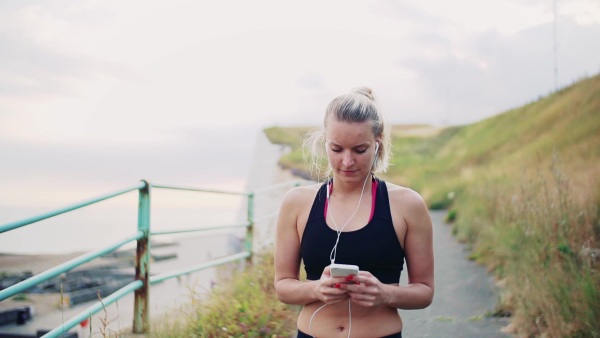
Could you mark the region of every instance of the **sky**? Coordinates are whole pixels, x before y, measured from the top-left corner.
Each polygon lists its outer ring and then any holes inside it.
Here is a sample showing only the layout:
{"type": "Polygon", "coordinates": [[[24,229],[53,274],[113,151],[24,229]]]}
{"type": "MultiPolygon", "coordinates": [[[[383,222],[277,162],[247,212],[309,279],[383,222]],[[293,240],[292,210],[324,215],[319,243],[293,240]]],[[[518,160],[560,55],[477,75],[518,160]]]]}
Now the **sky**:
{"type": "Polygon", "coordinates": [[[57,206],[136,184],[141,178],[157,183],[243,190],[259,131],[268,126],[319,125],[327,102],[357,86],[370,86],[390,123],[398,124],[458,125],[472,123],[533,101],[577,80],[600,72],[600,0],[488,0],[431,0],[409,1],[374,0],[312,1],[94,1],[0,1],[0,207],[14,209],[26,203],[41,207],[57,206]]]}

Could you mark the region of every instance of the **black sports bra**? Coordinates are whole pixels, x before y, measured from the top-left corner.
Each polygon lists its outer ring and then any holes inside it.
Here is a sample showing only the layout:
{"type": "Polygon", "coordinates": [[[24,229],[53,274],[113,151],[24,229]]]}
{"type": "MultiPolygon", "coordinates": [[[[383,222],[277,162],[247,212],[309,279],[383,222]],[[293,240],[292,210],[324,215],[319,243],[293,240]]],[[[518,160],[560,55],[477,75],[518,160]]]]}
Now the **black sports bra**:
{"type": "MultiPolygon", "coordinates": [[[[360,229],[353,231],[342,232],[337,248],[336,263],[357,265],[361,271],[369,271],[382,282],[387,284],[398,283],[403,266],[405,256],[392,223],[387,187],[384,181],[375,178],[374,208],[371,219],[368,224],[360,229]]],[[[313,203],[310,213],[301,241],[301,254],[307,275],[308,280],[316,280],[320,278],[324,268],[330,264],[330,253],[336,241],[337,233],[325,223],[326,190],[329,186],[327,181],[320,188],[313,203]]]]}

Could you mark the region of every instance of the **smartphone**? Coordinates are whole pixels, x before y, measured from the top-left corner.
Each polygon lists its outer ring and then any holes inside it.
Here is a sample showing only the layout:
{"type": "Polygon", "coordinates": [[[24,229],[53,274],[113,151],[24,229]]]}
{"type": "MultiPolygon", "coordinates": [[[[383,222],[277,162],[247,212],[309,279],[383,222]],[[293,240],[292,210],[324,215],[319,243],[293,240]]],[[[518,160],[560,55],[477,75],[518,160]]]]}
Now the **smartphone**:
{"type": "Polygon", "coordinates": [[[345,277],[351,275],[358,275],[359,269],[357,265],[339,264],[333,264],[332,263],[330,272],[332,277],[345,277]]]}

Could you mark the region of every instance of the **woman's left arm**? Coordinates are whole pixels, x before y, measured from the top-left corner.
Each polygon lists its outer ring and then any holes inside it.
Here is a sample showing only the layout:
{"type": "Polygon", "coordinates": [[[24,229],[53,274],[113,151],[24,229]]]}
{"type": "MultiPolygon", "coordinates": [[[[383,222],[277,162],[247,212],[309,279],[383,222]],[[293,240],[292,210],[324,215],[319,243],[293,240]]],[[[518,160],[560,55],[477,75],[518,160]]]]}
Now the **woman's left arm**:
{"type": "Polygon", "coordinates": [[[357,285],[350,284],[345,286],[350,292],[353,302],[365,306],[375,306],[382,304],[401,309],[422,309],[430,305],[433,299],[434,289],[434,261],[431,217],[425,203],[420,195],[412,190],[404,188],[390,190],[390,204],[395,222],[405,222],[404,249],[408,275],[408,285],[392,285],[384,284],[368,272],[361,272],[353,280],[361,284],[357,285]]]}
{"type": "Polygon", "coordinates": [[[406,224],[406,232],[404,244],[405,257],[408,275],[408,285],[402,286],[384,285],[383,291],[384,301],[387,305],[403,309],[422,309],[430,305],[433,299],[434,291],[434,265],[432,221],[427,207],[422,197],[416,192],[410,189],[404,188],[395,191],[390,194],[392,205],[399,206],[400,213],[406,224]]]}

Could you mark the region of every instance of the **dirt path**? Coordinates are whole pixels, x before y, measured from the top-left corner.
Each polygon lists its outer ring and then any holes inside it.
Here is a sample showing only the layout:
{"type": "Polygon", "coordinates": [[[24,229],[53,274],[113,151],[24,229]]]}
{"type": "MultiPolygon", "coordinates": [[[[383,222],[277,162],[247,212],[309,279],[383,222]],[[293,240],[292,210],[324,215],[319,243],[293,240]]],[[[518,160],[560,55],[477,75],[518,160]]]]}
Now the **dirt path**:
{"type": "MultiPolygon", "coordinates": [[[[432,305],[422,310],[400,310],[404,323],[403,335],[410,338],[433,337],[455,337],[468,338],[511,337],[501,329],[508,324],[508,319],[488,316],[494,310],[497,300],[497,291],[494,285],[492,276],[482,267],[468,259],[468,252],[464,245],[460,244],[451,233],[451,226],[444,222],[445,211],[431,211],[434,229],[435,279],[435,295],[432,305]]],[[[402,284],[406,283],[406,271],[403,271],[402,284]]]]}

